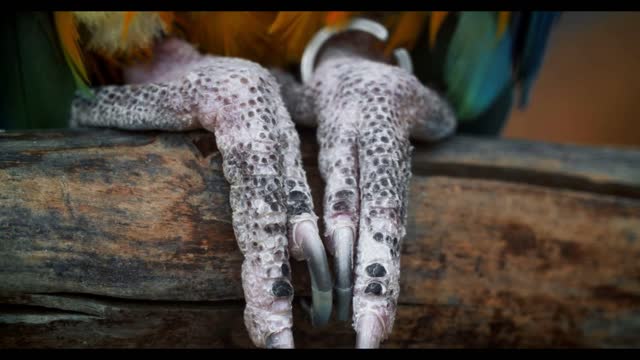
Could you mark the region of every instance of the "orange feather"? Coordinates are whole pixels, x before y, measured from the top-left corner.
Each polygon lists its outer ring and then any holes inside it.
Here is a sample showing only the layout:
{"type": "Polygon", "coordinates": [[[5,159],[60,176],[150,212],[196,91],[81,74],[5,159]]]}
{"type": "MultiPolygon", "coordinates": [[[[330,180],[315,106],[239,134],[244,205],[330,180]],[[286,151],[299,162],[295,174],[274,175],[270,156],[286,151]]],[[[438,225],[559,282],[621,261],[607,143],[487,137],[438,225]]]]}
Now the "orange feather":
{"type": "MultiPolygon", "coordinates": [[[[283,53],[281,54],[285,63],[298,61],[301,57],[307,44],[318,30],[319,30],[326,24],[327,18],[326,12],[296,12],[280,11],[277,16],[269,28],[268,32],[274,45],[281,45],[283,53]]],[[[337,22],[341,20],[335,17],[330,20],[337,22]]]]}
{"type": "Polygon", "coordinates": [[[165,30],[167,33],[171,33],[173,28],[173,24],[175,20],[175,16],[174,12],[168,11],[161,11],[157,13],[165,26],[165,30]]]}
{"type": "Polygon", "coordinates": [[[133,11],[126,11],[124,15],[123,23],[123,27],[121,36],[123,41],[127,39],[126,38],[130,24],[137,12],[133,11]]]}
{"type": "Polygon", "coordinates": [[[184,29],[187,40],[199,47],[201,51],[219,55],[252,59],[265,59],[274,56],[268,34],[268,30],[277,14],[270,12],[229,12],[218,11],[214,12],[186,12],[180,14],[180,22],[184,24],[184,29]]]}
{"type": "Polygon", "coordinates": [[[431,14],[430,24],[429,31],[429,45],[432,50],[435,45],[436,40],[438,32],[444,21],[449,12],[445,11],[432,11],[431,14]]]}
{"type": "Polygon", "coordinates": [[[503,35],[506,30],[511,16],[511,12],[507,11],[499,11],[498,13],[497,26],[497,35],[496,33],[498,40],[503,35]]]}
{"type": "Polygon", "coordinates": [[[424,12],[403,12],[400,16],[394,28],[386,47],[385,52],[388,55],[395,49],[402,47],[411,50],[415,45],[420,35],[426,19],[429,13],[424,12]]]}
{"type": "Polygon", "coordinates": [[[328,11],[325,17],[325,24],[328,26],[340,26],[344,24],[354,15],[353,12],[341,11],[328,11]]]}
{"type": "Polygon", "coordinates": [[[56,28],[65,56],[70,64],[71,69],[75,76],[79,75],[81,79],[86,83],[89,83],[89,79],[87,73],[82,52],[79,45],[79,36],[77,28],[77,25],[71,12],[54,12],[54,19],[56,28]]]}

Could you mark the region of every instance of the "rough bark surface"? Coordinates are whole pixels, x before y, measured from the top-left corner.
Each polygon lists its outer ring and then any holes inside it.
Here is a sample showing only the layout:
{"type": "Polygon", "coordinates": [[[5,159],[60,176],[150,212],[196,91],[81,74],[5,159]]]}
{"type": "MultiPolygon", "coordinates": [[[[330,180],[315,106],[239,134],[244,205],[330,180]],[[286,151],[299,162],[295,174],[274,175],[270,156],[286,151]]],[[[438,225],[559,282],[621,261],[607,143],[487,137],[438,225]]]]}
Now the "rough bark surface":
{"type": "MultiPolygon", "coordinates": [[[[136,133],[106,130],[0,134],[0,347],[252,347],[242,320],[244,301],[240,278],[242,256],[233,235],[227,185],[212,134],[199,131],[184,133],[136,133]]],[[[640,151],[458,137],[437,145],[415,145],[406,240],[402,246],[401,283],[398,312],[393,334],[382,347],[640,347],[640,151]]],[[[297,347],[353,347],[356,335],[348,324],[336,324],[314,330],[294,299],[294,335],[297,347]]],[[[316,204],[322,205],[322,184],[317,168],[317,150],[313,132],[302,131],[303,159],[316,204]]],[[[296,298],[310,295],[306,265],[291,261],[296,298]]]]}

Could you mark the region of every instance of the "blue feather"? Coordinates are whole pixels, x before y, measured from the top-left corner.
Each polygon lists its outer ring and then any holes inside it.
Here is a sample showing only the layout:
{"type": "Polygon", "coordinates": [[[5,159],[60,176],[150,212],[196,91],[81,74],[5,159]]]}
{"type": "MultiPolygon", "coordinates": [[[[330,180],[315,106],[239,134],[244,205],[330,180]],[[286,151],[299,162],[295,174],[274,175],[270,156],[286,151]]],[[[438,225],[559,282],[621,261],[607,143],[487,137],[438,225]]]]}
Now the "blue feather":
{"type": "Polygon", "coordinates": [[[500,39],[496,38],[497,28],[496,14],[491,12],[462,12],[450,43],[445,62],[444,71],[444,77],[447,87],[447,96],[452,102],[460,120],[472,119],[486,111],[507,86],[511,86],[513,81],[512,60],[513,37],[511,31],[506,31],[500,39]]]}
{"type": "Polygon", "coordinates": [[[541,67],[550,35],[551,29],[555,21],[559,16],[560,12],[533,12],[530,17],[526,32],[523,53],[518,65],[518,81],[521,87],[521,95],[519,101],[519,107],[523,108],[527,106],[530,96],[530,92],[541,67]]]}

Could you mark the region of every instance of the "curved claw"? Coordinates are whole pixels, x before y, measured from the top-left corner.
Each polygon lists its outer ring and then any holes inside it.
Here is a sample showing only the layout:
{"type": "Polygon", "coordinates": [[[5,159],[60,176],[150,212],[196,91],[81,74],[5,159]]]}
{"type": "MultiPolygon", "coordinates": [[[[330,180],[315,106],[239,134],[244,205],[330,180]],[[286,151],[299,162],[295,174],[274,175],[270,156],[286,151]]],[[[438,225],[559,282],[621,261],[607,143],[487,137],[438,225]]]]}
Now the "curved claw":
{"type": "Polygon", "coordinates": [[[356,344],[356,348],[364,349],[365,348],[378,348],[382,339],[384,330],[380,320],[374,314],[366,314],[361,317],[356,328],[357,335],[356,344]]]}
{"type": "Polygon", "coordinates": [[[312,291],[312,301],[311,318],[313,326],[322,326],[328,324],[332,309],[332,281],[327,258],[323,243],[318,234],[317,227],[310,221],[302,221],[296,228],[296,236],[300,237],[302,247],[309,271],[311,279],[312,291]]]}
{"type": "Polygon", "coordinates": [[[337,317],[339,321],[348,321],[350,316],[353,288],[353,264],[354,234],[351,228],[347,227],[342,227],[334,230],[335,258],[335,272],[337,277],[335,286],[336,296],[337,317]]]}
{"type": "Polygon", "coordinates": [[[330,27],[325,27],[315,34],[308,44],[303,53],[300,65],[300,72],[303,83],[308,84],[313,75],[317,55],[325,42],[329,40],[334,35],[341,32],[352,30],[359,30],[368,33],[372,35],[381,41],[386,42],[389,36],[387,29],[383,25],[371,20],[363,18],[355,18],[350,21],[345,28],[340,30],[330,27]]]}

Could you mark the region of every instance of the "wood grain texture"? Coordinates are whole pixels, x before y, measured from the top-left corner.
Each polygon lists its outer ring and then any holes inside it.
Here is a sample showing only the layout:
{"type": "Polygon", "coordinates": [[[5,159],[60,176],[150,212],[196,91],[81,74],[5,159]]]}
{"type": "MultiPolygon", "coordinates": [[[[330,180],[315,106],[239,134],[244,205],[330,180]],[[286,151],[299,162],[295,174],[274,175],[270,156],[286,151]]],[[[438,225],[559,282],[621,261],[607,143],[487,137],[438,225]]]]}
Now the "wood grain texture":
{"type": "MultiPolygon", "coordinates": [[[[227,185],[212,135],[204,132],[173,134],[92,130],[86,131],[0,134],[0,347],[252,347],[241,320],[244,303],[240,280],[241,257],[232,232],[227,185]]],[[[591,148],[459,137],[435,146],[415,145],[408,236],[403,245],[400,305],[394,331],[384,347],[599,347],[640,346],[640,212],[640,151],[591,148]]],[[[311,328],[297,301],[310,294],[305,264],[293,262],[295,305],[294,332],[297,347],[354,347],[355,335],[348,324],[334,324],[322,329],[311,328]]],[[[323,185],[317,169],[314,133],[302,131],[303,157],[320,214],[323,185]]]]}

